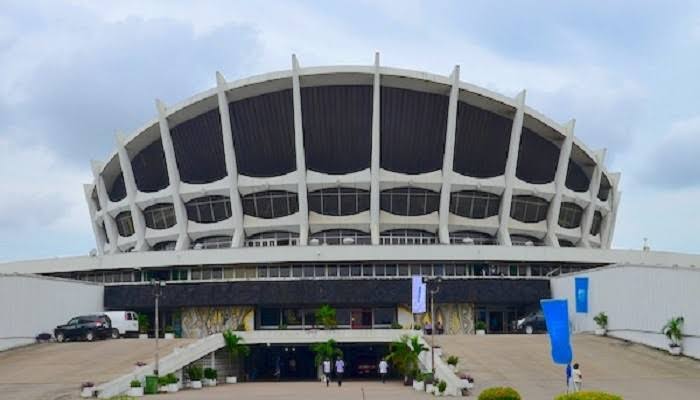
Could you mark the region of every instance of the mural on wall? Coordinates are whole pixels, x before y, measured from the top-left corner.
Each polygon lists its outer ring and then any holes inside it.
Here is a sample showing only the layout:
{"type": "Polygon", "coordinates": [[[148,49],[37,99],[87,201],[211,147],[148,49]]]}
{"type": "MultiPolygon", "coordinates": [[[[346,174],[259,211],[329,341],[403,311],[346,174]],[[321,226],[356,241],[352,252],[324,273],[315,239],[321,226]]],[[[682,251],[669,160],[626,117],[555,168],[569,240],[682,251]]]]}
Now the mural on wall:
{"type": "Polygon", "coordinates": [[[207,336],[214,333],[222,332],[228,329],[235,330],[241,330],[252,329],[252,327],[245,326],[245,317],[254,310],[250,307],[245,307],[235,306],[233,307],[201,307],[183,308],[181,312],[182,338],[199,338],[207,336]]]}
{"type": "MultiPolygon", "coordinates": [[[[471,334],[475,333],[474,326],[474,304],[436,304],[435,310],[436,316],[436,320],[441,323],[445,334],[471,334]]],[[[430,313],[415,314],[415,323],[421,326],[431,322],[430,313]]]]}

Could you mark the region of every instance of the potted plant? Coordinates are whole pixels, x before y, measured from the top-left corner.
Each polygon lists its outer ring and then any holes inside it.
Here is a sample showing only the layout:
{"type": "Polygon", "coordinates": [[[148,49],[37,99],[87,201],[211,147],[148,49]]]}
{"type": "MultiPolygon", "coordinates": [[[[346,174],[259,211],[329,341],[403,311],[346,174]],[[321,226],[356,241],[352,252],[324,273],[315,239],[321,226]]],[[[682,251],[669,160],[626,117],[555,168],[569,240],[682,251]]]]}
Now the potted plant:
{"type": "Polygon", "coordinates": [[[437,384],[438,391],[438,395],[443,397],[447,387],[447,382],[445,381],[439,381],[438,386],[437,384]]]}
{"type": "Polygon", "coordinates": [[[179,379],[174,373],[170,373],[165,376],[165,380],[167,384],[167,392],[172,393],[178,392],[179,388],[179,379]]]}
{"type": "Polygon", "coordinates": [[[682,328],[685,319],[681,316],[677,317],[673,317],[666,323],[662,329],[662,333],[670,340],[669,349],[670,354],[675,355],[680,355],[682,352],[682,345],[681,347],[683,337],[682,328]]]}
{"type": "Polygon", "coordinates": [[[475,330],[477,335],[485,335],[486,333],[486,329],[487,327],[485,322],[480,320],[475,322],[475,330]]]}
{"type": "Polygon", "coordinates": [[[128,393],[128,396],[135,397],[143,397],[144,395],[144,391],[140,380],[136,379],[135,379],[130,382],[130,389],[128,393]]]}
{"type": "Polygon", "coordinates": [[[173,327],[170,325],[166,325],[165,329],[165,333],[164,338],[167,339],[174,339],[175,337],[175,335],[173,327]]]}
{"type": "Polygon", "coordinates": [[[416,371],[413,378],[413,386],[414,390],[419,391],[424,391],[425,389],[425,385],[423,379],[423,373],[419,371],[416,371]]]}
{"type": "Polygon", "coordinates": [[[410,377],[419,367],[418,359],[420,354],[424,351],[428,351],[429,349],[421,344],[419,336],[414,336],[402,335],[399,341],[391,343],[390,348],[390,353],[387,357],[387,360],[393,364],[397,371],[401,373],[404,377],[404,385],[410,385],[410,377]]]}
{"type": "Polygon", "coordinates": [[[163,393],[167,393],[168,391],[168,386],[169,382],[168,381],[167,376],[159,376],[158,379],[158,392],[163,393]]]}
{"type": "Polygon", "coordinates": [[[458,362],[459,362],[459,358],[456,356],[452,355],[450,356],[449,356],[447,360],[447,364],[449,365],[453,372],[456,371],[458,362]]]}
{"type": "Polygon", "coordinates": [[[315,319],[316,323],[321,325],[325,329],[335,329],[337,326],[336,313],[336,309],[327,304],[325,304],[315,311],[315,319]]]}
{"type": "Polygon", "coordinates": [[[216,386],[217,382],[218,374],[217,370],[213,368],[205,368],[203,372],[205,380],[204,381],[205,386],[216,386]]]}
{"type": "Polygon", "coordinates": [[[317,377],[321,378],[323,375],[321,368],[323,361],[328,360],[332,361],[338,357],[342,357],[343,353],[337,346],[336,340],[330,339],[325,342],[317,343],[311,345],[311,349],[315,354],[314,360],[314,364],[317,369],[317,377]]]}
{"type": "Polygon", "coordinates": [[[186,372],[190,380],[190,387],[193,389],[201,389],[202,387],[203,370],[201,366],[197,365],[191,365],[186,372]]]}
{"type": "Polygon", "coordinates": [[[150,328],[150,323],[146,315],[142,314],[138,314],[137,318],[138,322],[139,332],[139,339],[147,339],[148,337],[148,332],[150,328]]]}
{"type": "Polygon", "coordinates": [[[94,383],[92,382],[85,382],[81,384],[81,397],[86,398],[88,398],[93,397],[94,389],[94,383]]]}
{"type": "Polygon", "coordinates": [[[403,329],[403,326],[397,322],[392,322],[392,323],[390,327],[392,329],[403,329]]]}
{"type": "Polygon", "coordinates": [[[235,368],[236,359],[247,357],[249,355],[250,351],[249,347],[243,343],[243,339],[239,336],[235,334],[230,330],[226,330],[223,334],[225,345],[228,351],[229,357],[231,364],[231,375],[226,377],[226,384],[233,384],[237,383],[237,376],[233,372],[235,368]]]}
{"type": "Polygon", "coordinates": [[[435,381],[434,377],[432,373],[423,373],[423,378],[425,386],[425,392],[428,393],[434,393],[435,385],[435,381]]]}
{"type": "Polygon", "coordinates": [[[608,317],[605,312],[600,312],[593,318],[595,323],[597,324],[598,328],[595,329],[595,334],[599,336],[604,336],[606,333],[607,328],[608,324],[608,317]]]}

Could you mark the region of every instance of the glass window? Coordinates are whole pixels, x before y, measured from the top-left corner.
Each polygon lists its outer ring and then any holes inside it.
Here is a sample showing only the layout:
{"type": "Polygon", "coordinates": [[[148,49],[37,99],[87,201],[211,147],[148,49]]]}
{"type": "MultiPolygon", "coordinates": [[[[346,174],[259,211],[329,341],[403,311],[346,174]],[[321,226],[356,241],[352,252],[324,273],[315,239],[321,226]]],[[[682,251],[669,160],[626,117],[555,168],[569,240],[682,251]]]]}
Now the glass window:
{"type": "Polygon", "coordinates": [[[363,272],[362,275],[365,276],[373,276],[373,266],[371,265],[363,265],[362,268],[363,272]]]}
{"type": "Polygon", "coordinates": [[[147,227],[153,229],[166,229],[176,225],[176,219],[173,204],[160,203],[162,204],[156,204],[147,208],[143,211],[145,222],[147,227]]]}
{"type": "Polygon", "coordinates": [[[397,265],[395,264],[387,264],[385,267],[386,272],[386,276],[396,276],[397,274],[397,265]]]}
{"type": "Polygon", "coordinates": [[[298,211],[298,197],[296,193],[283,191],[266,191],[247,195],[242,197],[242,203],[244,214],[260,218],[268,219],[291,215],[298,211]]]}
{"type": "Polygon", "coordinates": [[[591,227],[590,232],[594,236],[599,234],[600,232],[603,218],[601,212],[596,210],[594,213],[593,219],[591,227]]]}
{"type": "Polygon", "coordinates": [[[396,313],[393,308],[374,308],[374,325],[389,326],[395,322],[396,313]]]}
{"type": "Polygon", "coordinates": [[[314,277],[314,266],[312,265],[304,265],[303,269],[303,273],[304,277],[314,277]]]}
{"type": "Polygon", "coordinates": [[[439,207],[440,196],[439,192],[435,192],[428,189],[409,187],[398,188],[385,190],[380,193],[380,208],[385,211],[396,215],[411,216],[424,215],[438,211],[439,207]]]}
{"type": "Polygon", "coordinates": [[[583,208],[574,203],[566,202],[561,203],[559,218],[558,222],[560,226],[570,229],[572,228],[576,228],[580,226],[583,213],[583,208]]]}
{"type": "Polygon", "coordinates": [[[280,325],[280,310],[276,308],[260,308],[260,324],[263,326],[272,326],[276,327],[280,325]]]}
{"type": "Polygon", "coordinates": [[[315,310],[309,309],[307,309],[303,311],[303,315],[304,319],[303,321],[303,325],[308,328],[314,327],[316,325],[315,316],[315,310]]]}
{"type": "Polygon", "coordinates": [[[206,196],[194,199],[186,203],[186,208],[189,220],[201,223],[212,223],[227,219],[232,215],[230,201],[228,197],[222,196],[206,196]]]}
{"type": "Polygon", "coordinates": [[[325,277],[325,265],[318,265],[314,266],[314,276],[317,277],[325,277]]]}
{"type": "Polygon", "coordinates": [[[521,195],[523,196],[513,196],[512,200],[511,217],[521,222],[530,223],[534,223],[542,221],[546,218],[549,204],[547,200],[533,196],[521,195]]]}
{"type": "Polygon", "coordinates": [[[350,309],[342,308],[338,308],[336,311],[336,321],[339,326],[349,326],[351,322],[351,311],[350,309]]]}
{"type": "Polygon", "coordinates": [[[399,274],[399,276],[408,276],[410,271],[409,270],[409,266],[405,264],[400,264],[398,268],[399,274]]]}
{"type": "Polygon", "coordinates": [[[466,276],[467,274],[467,266],[464,264],[459,264],[455,265],[455,275],[458,276],[466,276]]]}
{"type": "Polygon", "coordinates": [[[352,264],[350,267],[351,276],[361,276],[361,266],[357,264],[352,264]]]}
{"type": "Polygon", "coordinates": [[[411,264],[410,267],[410,274],[413,276],[417,275],[421,275],[421,268],[420,264],[411,264]]]}
{"type": "Polygon", "coordinates": [[[275,278],[280,277],[279,268],[278,266],[269,266],[268,269],[270,278],[275,278]]]}
{"type": "Polygon", "coordinates": [[[295,277],[302,277],[303,273],[302,266],[300,265],[293,265],[292,268],[292,276],[295,277]]]}
{"type": "Polygon", "coordinates": [[[279,269],[279,276],[285,278],[291,277],[290,276],[290,267],[288,266],[280,266],[279,269]]]}
{"type": "Polygon", "coordinates": [[[375,265],[374,266],[375,272],[375,276],[385,276],[385,265],[383,264],[377,264],[375,265]]]}
{"type": "Polygon", "coordinates": [[[266,266],[258,266],[257,269],[257,276],[260,278],[267,278],[268,276],[268,267],[266,266]]]}
{"type": "Polygon", "coordinates": [[[302,317],[301,310],[297,309],[283,309],[282,316],[282,321],[284,325],[291,326],[300,326],[302,323],[302,317]]]}
{"type": "Polygon", "coordinates": [[[123,237],[128,237],[134,234],[134,229],[133,222],[130,211],[126,211],[119,213],[115,219],[119,235],[123,237]]]}
{"type": "Polygon", "coordinates": [[[500,204],[500,196],[491,193],[476,191],[463,191],[451,193],[450,206],[450,212],[460,216],[475,219],[481,219],[493,216],[498,215],[500,204]]]}
{"type": "Polygon", "coordinates": [[[369,234],[358,230],[344,229],[335,229],[331,230],[327,230],[315,233],[311,235],[311,239],[318,239],[319,243],[329,245],[340,245],[371,244],[371,238],[369,234]]]}
{"type": "Polygon", "coordinates": [[[336,265],[328,265],[328,276],[330,277],[334,277],[338,276],[338,266],[336,265]]]}

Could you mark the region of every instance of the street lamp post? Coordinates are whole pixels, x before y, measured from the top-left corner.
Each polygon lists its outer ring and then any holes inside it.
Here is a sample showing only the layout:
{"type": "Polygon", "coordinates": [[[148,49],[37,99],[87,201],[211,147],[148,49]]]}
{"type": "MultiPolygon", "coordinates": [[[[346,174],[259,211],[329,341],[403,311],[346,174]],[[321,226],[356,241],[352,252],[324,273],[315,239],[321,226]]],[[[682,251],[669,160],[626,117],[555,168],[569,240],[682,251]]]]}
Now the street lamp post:
{"type": "Polygon", "coordinates": [[[431,307],[430,305],[431,327],[431,371],[434,378],[435,374],[435,357],[434,353],[435,343],[435,335],[436,327],[435,310],[434,295],[439,292],[439,288],[438,284],[442,281],[440,277],[436,277],[434,278],[424,278],[425,284],[435,283],[431,289],[429,286],[430,299],[431,307]]]}
{"type": "Polygon", "coordinates": [[[153,288],[153,293],[155,300],[155,362],[154,375],[157,376],[159,375],[159,299],[162,295],[162,289],[167,284],[163,281],[150,280],[153,288]]]}

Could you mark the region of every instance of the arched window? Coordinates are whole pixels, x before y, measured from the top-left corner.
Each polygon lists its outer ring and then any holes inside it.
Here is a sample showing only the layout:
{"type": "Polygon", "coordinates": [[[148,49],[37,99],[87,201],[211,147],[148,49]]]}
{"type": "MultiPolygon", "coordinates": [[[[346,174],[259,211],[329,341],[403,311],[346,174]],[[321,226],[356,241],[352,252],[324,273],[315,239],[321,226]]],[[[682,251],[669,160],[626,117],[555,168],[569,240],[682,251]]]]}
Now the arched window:
{"type": "Polygon", "coordinates": [[[517,246],[538,246],[542,245],[542,241],[534,236],[515,234],[510,236],[512,245],[517,246]]]}
{"type": "Polygon", "coordinates": [[[392,189],[382,191],[380,195],[380,205],[382,210],[396,215],[407,216],[414,216],[430,214],[439,210],[440,193],[421,188],[404,187],[392,189]]]}
{"type": "Polygon", "coordinates": [[[246,239],[245,246],[248,247],[262,247],[285,246],[295,245],[298,244],[298,235],[297,233],[282,231],[274,231],[270,232],[266,232],[260,233],[250,236],[246,239]]]}
{"type": "Polygon", "coordinates": [[[224,196],[206,196],[191,200],[186,204],[186,208],[189,220],[201,223],[212,223],[224,220],[230,218],[232,214],[230,202],[229,198],[224,196]]]}
{"type": "Polygon", "coordinates": [[[597,196],[599,200],[603,201],[607,201],[612,187],[608,178],[605,174],[602,174],[599,189],[598,196],[597,196]]]}
{"type": "Polygon", "coordinates": [[[513,219],[526,223],[534,223],[546,220],[549,203],[545,200],[539,197],[523,195],[524,196],[513,196],[510,215],[513,219]]]}
{"type": "Polygon", "coordinates": [[[145,209],[144,214],[145,222],[147,227],[153,229],[166,229],[176,225],[176,218],[173,205],[168,203],[162,203],[160,204],[156,204],[145,209]]]}
{"type": "Polygon", "coordinates": [[[134,229],[132,217],[130,211],[124,211],[117,215],[115,219],[117,226],[118,231],[120,236],[124,237],[128,237],[134,234],[135,230],[134,229]]]}
{"type": "Polygon", "coordinates": [[[408,245],[435,244],[438,242],[435,233],[421,230],[409,229],[396,229],[382,232],[380,235],[380,244],[385,245],[408,245]]]}
{"type": "Polygon", "coordinates": [[[310,244],[343,245],[367,245],[371,244],[371,236],[367,233],[358,230],[344,229],[336,229],[332,230],[327,230],[315,233],[311,235],[310,244]],[[314,240],[318,240],[318,243],[315,243],[314,240]]]}
{"type": "Polygon", "coordinates": [[[352,188],[339,187],[337,188],[329,188],[317,190],[309,193],[309,209],[320,214],[332,216],[338,216],[353,215],[370,209],[370,194],[367,190],[352,188]]]}
{"type": "Polygon", "coordinates": [[[155,251],[170,251],[175,250],[176,245],[176,241],[165,241],[157,243],[156,244],[152,246],[152,250],[155,251]]]}
{"type": "Polygon", "coordinates": [[[583,209],[575,203],[565,202],[560,204],[561,205],[558,223],[561,227],[568,228],[576,228],[580,226],[583,213],[583,209]]]}
{"type": "Polygon", "coordinates": [[[266,191],[247,195],[242,198],[242,203],[244,214],[255,217],[268,219],[287,216],[295,213],[299,211],[298,201],[298,197],[296,193],[284,191],[266,191]]]}
{"type": "Polygon", "coordinates": [[[491,193],[476,191],[462,191],[451,193],[450,206],[450,212],[459,216],[476,219],[481,219],[493,216],[498,215],[500,204],[500,196],[491,193]]]}
{"type": "Polygon", "coordinates": [[[590,232],[593,235],[597,235],[600,233],[603,217],[601,212],[599,211],[595,211],[591,227],[590,232]]]}
{"type": "Polygon", "coordinates": [[[208,236],[210,237],[205,237],[195,240],[192,245],[192,248],[196,250],[205,249],[219,249],[230,248],[231,246],[232,236],[208,236]]]}
{"type": "Polygon", "coordinates": [[[462,231],[450,232],[450,244],[462,244],[485,245],[497,245],[497,240],[493,236],[486,233],[474,231],[462,231]]]}

